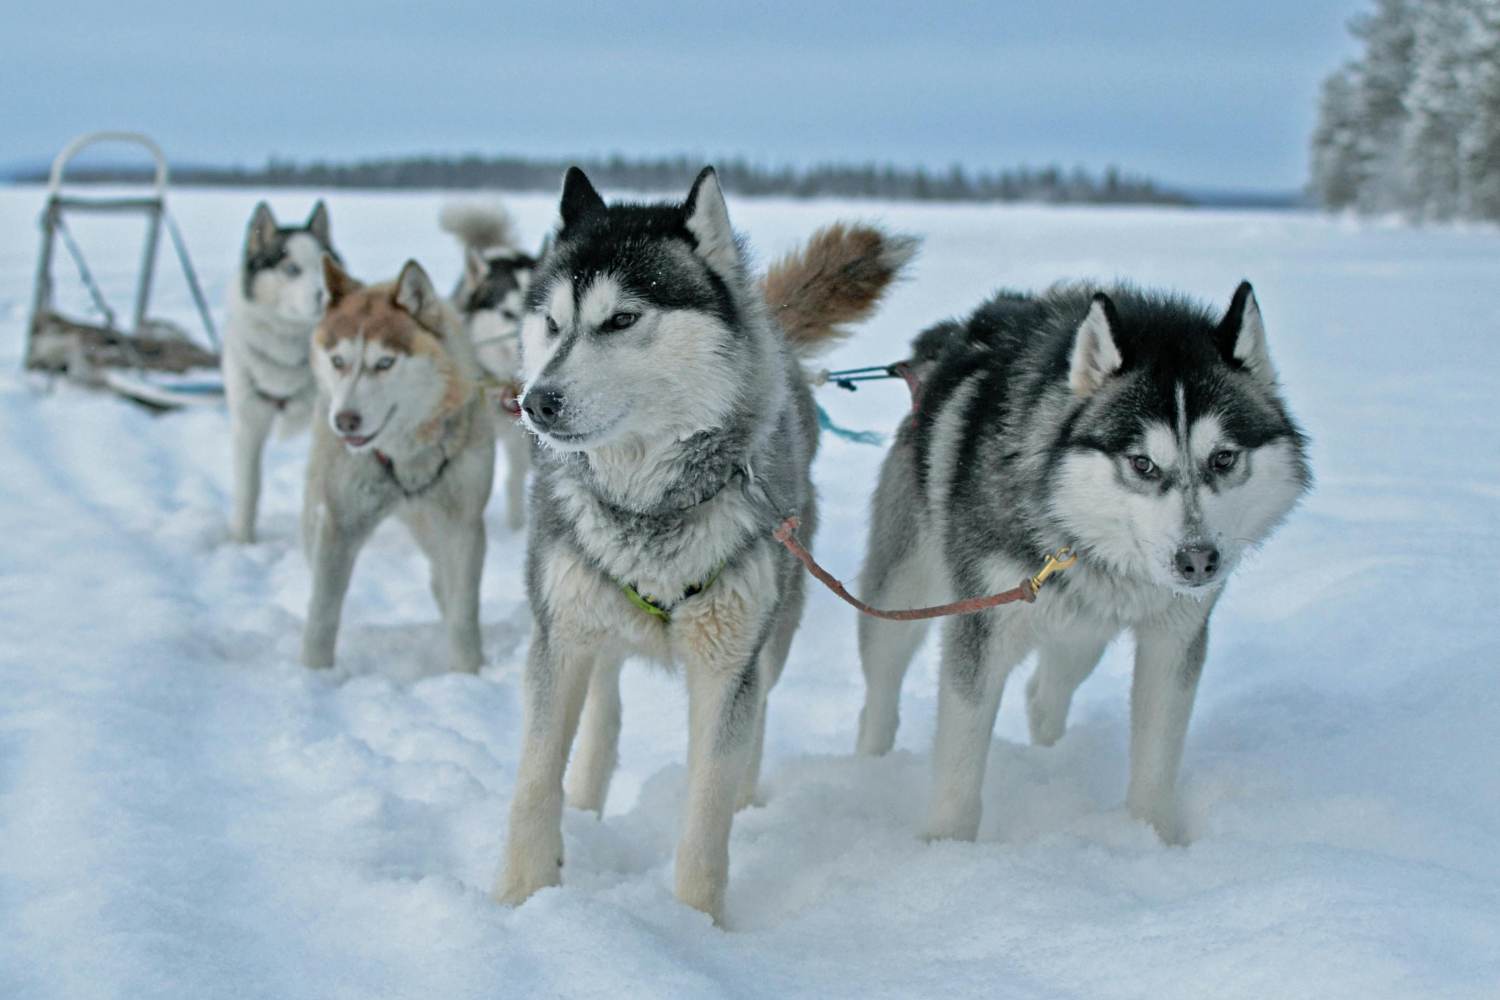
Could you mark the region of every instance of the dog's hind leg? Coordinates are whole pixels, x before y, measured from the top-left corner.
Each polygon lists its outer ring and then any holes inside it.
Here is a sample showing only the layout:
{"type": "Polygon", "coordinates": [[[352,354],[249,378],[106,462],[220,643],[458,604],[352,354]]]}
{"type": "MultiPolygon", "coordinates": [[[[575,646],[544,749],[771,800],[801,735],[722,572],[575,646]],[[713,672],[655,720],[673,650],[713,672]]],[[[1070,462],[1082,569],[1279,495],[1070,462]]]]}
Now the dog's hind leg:
{"type": "MultiPolygon", "coordinates": [[[[905,672],[928,631],[928,621],[891,621],[861,615],[858,622],[858,643],[861,666],[866,682],[865,702],[860,714],[856,752],[868,755],[883,755],[892,748],[899,723],[900,694],[905,672]]],[[[882,563],[879,550],[873,547],[861,577],[862,597],[877,607],[916,607],[932,602],[937,589],[932,558],[917,546],[909,546],[890,562],[882,563]]]]}
{"type": "Polygon", "coordinates": [[[245,397],[236,400],[230,408],[233,467],[233,507],[230,528],[232,541],[243,544],[254,543],[260,493],[264,445],[271,431],[276,411],[259,398],[245,397]]]}
{"type": "Polygon", "coordinates": [[[431,592],[445,622],[448,618],[448,606],[447,583],[445,577],[445,554],[431,512],[427,510],[417,509],[406,513],[403,520],[429,563],[429,583],[431,592]]]}
{"type": "Polygon", "coordinates": [[[580,726],[578,746],[568,769],[566,784],[566,801],[571,807],[602,814],[610,782],[618,760],[618,743],[621,727],[621,706],[619,681],[622,659],[601,656],[590,678],[580,726]]]}
{"type": "Polygon", "coordinates": [[[800,569],[787,582],[788,594],[779,612],[779,619],[759,658],[760,678],[752,742],[749,756],[736,801],[736,809],[743,809],[757,802],[757,792],[762,763],[769,693],[780,677],[801,618],[805,601],[805,578],[800,569]]]}
{"type": "Polygon", "coordinates": [[[1031,740],[1036,745],[1051,746],[1064,734],[1072,698],[1077,688],[1095,668],[1108,642],[1108,637],[1082,635],[1050,638],[1040,647],[1038,663],[1026,686],[1026,706],[1031,740]]]}
{"type": "Polygon", "coordinates": [[[1207,617],[1199,622],[1146,624],[1136,628],[1137,647],[1131,695],[1130,778],[1126,804],[1132,816],[1150,823],[1167,843],[1180,841],[1176,811],[1176,786],[1185,737],[1207,648],[1207,617]]]}
{"type": "Polygon", "coordinates": [[[1030,649],[1011,629],[1002,629],[988,617],[993,611],[947,619],[944,629],[936,741],[933,756],[934,781],[927,833],[929,839],[974,840],[981,817],[981,794],[994,723],[1007,676],[1030,649]]]}
{"type": "Polygon", "coordinates": [[[559,884],[563,857],[561,826],[564,770],[596,658],[588,643],[575,636],[559,636],[556,621],[546,628],[539,621],[528,657],[524,686],[525,710],[523,746],[511,804],[504,866],[494,890],[495,899],[507,905],[519,905],[541,888],[559,884]]]}

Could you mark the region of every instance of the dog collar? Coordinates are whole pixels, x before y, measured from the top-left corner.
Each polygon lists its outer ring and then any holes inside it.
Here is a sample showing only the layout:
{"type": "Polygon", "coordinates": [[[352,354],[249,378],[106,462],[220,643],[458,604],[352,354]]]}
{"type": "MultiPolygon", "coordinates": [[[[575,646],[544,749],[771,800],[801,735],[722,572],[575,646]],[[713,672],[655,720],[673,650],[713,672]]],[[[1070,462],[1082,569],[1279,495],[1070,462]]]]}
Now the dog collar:
{"type": "Polygon", "coordinates": [[[666,604],[654,597],[640,593],[634,585],[620,581],[619,586],[625,595],[637,608],[665,622],[670,622],[672,610],[683,601],[702,593],[714,584],[727,564],[722,563],[705,579],[689,587],[683,594],[670,604],[666,604]]]}
{"type": "Polygon", "coordinates": [[[450,458],[445,454],[441,463],[428,481],[416,489],[408,489],[401,481],[397,473],[393,460],[386,454],[378,450],[373,450],[372,453],[378,464],[382,467],[396,487],[409,499],[413,499],[430,490],[444,475],[450,463],[450,458]]]}

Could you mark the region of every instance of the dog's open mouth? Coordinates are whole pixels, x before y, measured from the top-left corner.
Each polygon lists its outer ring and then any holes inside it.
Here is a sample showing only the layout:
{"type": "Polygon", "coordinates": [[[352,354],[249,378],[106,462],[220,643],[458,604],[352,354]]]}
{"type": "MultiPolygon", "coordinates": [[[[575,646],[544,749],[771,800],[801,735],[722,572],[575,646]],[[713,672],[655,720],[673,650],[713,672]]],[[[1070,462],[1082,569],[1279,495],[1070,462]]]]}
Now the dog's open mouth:
{"type": "Polygon", "coordinates": [[[384,430],[391,420],[397,408],[393,405],[386,417],[376,429],[367,435],[339,435],[350,451],[361,451],[370,445],[384,430]]]}

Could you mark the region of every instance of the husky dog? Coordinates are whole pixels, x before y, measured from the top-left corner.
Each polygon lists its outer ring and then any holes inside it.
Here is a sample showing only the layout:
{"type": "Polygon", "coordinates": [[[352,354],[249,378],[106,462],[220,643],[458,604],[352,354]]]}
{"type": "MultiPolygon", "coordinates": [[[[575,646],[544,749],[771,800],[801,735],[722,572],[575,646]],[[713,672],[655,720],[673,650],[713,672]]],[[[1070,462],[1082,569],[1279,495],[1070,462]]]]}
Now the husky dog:
{"type": "Polygon", "coordinates": [[[781,670],[804,604],[801,567],[772,540],[776,509],[799,514],[809,537],[816,521],[809,467],[818,441],[815,408],[799,360],[839,336],[838,325],[867,316],[914,250],[916,242],[863,227],[829,229],[800,256],[777,264],[764,289],[753,282],[713,169],[701,172],[683,204],[607,205],[576,167],[565,176],[558,229],[530,289],[522,325],[523,420],[539,439],[526,572],[535,627],[525,677],[526,728],[497,898],[513,905],[560,879],[564,766],[581,716],[582,740],[569,777],[567,800],[577,808],[601,811],[615,762],[620,719],[618,676],[623,658],[632,653],[685,668],[689,706],[689,762],[685,813],[676,861],[677,898],[717,919],[722,914],[732,813],[752,799],[759,770],[766,696],[781,670]]]}
{"type": "Polygon", "coordinates": [[[497,403],[501,413],[496,432],[507,456],[507,524],[514,531],[524,525],[525,482],[530,465],[531,438],[519,424],[519,326],[525,292],[537,259],[518,249],[508,214],[497,206],[455,204],[445,207],[440,218],[440,227],[458,237],[465,250],[465,270],[449,301],[459,310],[482,367],[499,383],[497,403]]]}
{"type": "MultiPolygon", "coordinates": [[[[999,294],[963,321],[940,324],[917,338],[914,362],[924,381],[919,410],[904,422],[882,469],[875,497],[861,596],[880,606],[909,606],[1006,590],[1039,568],[1046,553],[1068,545],[1079,561],[1051,582],[1035,603],[950,618],[944,624],[929,837],[974,839],[980,822],[981,786],[996,712],[1007,675],[1035,648],[1040,660],[1026,690],[1031,739],[1049,746],[1062,736],[1072,695],[1115,635],[1128,628],[1136,635],[1128,809],[1170,841],[1176,839],[1175,784],[1191,708],[1207,648],[1208,619],[1228,577],[1247,551],[1265,540],[1311,485],[1303,438],[1280,395],[1256,298],[1247,282],[1239,286],[1223,318],[1180,298],[1123,287],[1100,293],[1065,285],[1038,296],[999,294]]],[[[860,752],[881,755],[893,746],[902,676],[925,631],[925,624],[861,619],[858,638],[867,689],[857,740],[860,752]]]]}
{"type": "Polygon", "coordinates": [[[233,452],[234,503],[230,536],[239,543],[254,542],[260,486],[262,451],[274,424],[284,438],[307,427],[316,393],[309,360],[311,334],[322,314],[325,295],[320,261],[325,253],[333,255],[328,210],[319,200],[303,227],[280,227],[265,201],[256,205],[249,225],[239,269],[239,280],[232,285],[222,362],[233,452]]]}
{"type": "Polygon", "coordinates": [[[303,662],[310,667],[331,667],[343,600],[358,551],[378,523],[393,511],[407,526],[431,563],[431,587],[449,634],[449,668],[473,673],[482,663],[478,616],[479,587],[486,542],[483,512],[493,486],[494,421],[480,389],[481,372],[460,320],[415,261],[408,261],[394,282],[364,287],[348,276],[331,257],[324,257],[323,266],[329,306],[313,337],[312,366],[319,387],[303,514],[303,535],[313,572],[313,586],[303,643],[303,662]]]}

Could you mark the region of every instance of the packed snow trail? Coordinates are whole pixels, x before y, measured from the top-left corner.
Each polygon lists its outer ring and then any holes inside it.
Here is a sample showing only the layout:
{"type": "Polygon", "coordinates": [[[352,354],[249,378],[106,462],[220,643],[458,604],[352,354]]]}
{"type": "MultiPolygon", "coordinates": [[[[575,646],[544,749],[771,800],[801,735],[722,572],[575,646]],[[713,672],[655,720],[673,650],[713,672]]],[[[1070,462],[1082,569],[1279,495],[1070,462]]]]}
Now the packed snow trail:
{"type": "MultiPolygon", "coordinates": [[[[335,673],[312,673],[295,664],[309,578],[295,541],[305,440],[269,446],[262,544],[229,545],[227,420],[219,410],[152,417],[126,403],[60,386],[49,393],[18,372],[40,191],[0,190],[0,439],[0,948],[0,996],[22,998],[678,996],[1495,997],[1500,988],[1500,520],[1500,370],[1492,351],[1500,316],[1500,238],[1491,230],[1421,232],[1296,215],[731,201],[734,217],[766,260],[834,217],[871,217],[929,237],[915,276],[829,366],[894,361],[923,324],[966,310],[997,285],[1037,286],[1063,276],[1121,274],[1224,302],[1241,276],[1254,279],[1292,407],[1314,438],[1315,494],[1232,584],[1219,609],[1183,769],[1187,847],[1167,847],[1123,813],[1130,643],[1118,643],[1078,696],[1067,736],[1052,750],[1027,747],[1018,672],[1001,711],[977,844],[921,842],[935,701],[936,643],[927,644],[907,681],[897,752],[875,761],[851,755],[861,690],[851,611],[819,591],[771,703],[763,802],[735,822],[726,933],[672,899],[671,867],[684,774],[685,700],[677,679],[637,665],[626,672],[622,762],[605,819],[568,812],[564,884],[511,911],[490,902],[519,742],[518,683],[530,627],[519,584],[523,547],[492,504],[482,612],[488,666],[479,678],[441,674],[443,639],[421,557],[397,524],[380,529],[355,569],[335,673]]],[[[357,275],[382,278],[416,255],[438,276],[457,274],[458,253],[436,226],[438,195],[332,197],[334,236],[357,275]]],[[[881,450],[826,438],[817,469],[825,509],[816,554],[835,574],[852,579],[862,554],[865,508],[881,450]]],[[[214,301],[221,301],[253,194],[185,192],[175,203],[214,301]]],[[[890,430],[907,404],[894,383],[819,396],[842,425],[890,430]]],[[[106,288],[128,288],[134,244],[92,244],[106,288]]],[[[525,234],[544,232],[552,199],[511,199],[525,234]]],[[[277,193],[277,211],[305,212],[311,193],[277,193]]],[[[162,303],[183,312],[188,294],[163,280],[162,303]]]]}

